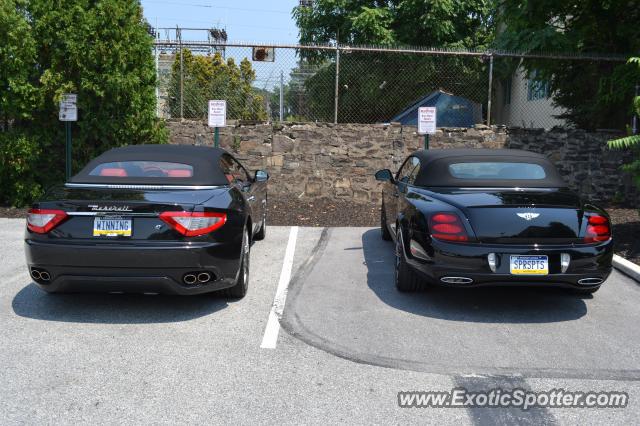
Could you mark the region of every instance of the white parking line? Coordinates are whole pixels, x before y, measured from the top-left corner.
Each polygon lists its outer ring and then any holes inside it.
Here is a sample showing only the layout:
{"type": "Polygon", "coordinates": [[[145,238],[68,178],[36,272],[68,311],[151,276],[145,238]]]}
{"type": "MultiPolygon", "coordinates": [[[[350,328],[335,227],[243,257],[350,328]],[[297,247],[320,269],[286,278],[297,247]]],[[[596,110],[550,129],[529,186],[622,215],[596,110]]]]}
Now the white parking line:
{"type": "Polygon", "coordinates": [[[275,349],[279,333],[280,327],[279,319],[281,318],[284,308],[289,284],[291,276],[298,229],[295,225],[291,229],[286,249],[282,268],[273,304],[270,311],[262,342],[260,347],[266,349],[275,349]]]}

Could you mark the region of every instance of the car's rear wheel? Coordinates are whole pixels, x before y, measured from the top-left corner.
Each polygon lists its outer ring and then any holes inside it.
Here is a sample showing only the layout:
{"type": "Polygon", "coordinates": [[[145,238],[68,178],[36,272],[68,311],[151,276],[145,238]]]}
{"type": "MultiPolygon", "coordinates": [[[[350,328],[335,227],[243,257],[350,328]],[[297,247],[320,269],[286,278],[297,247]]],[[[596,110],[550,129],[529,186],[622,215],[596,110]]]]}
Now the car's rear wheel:
{"type": "Polygon", "coordinates": [[[248,289],[249,279],[250,253],[250,243],[248,234],[246,231],[243,236],[242,247],[241,262],[237,280],[235,285],[225,290],[225,294],[229,297],[234,298],[243,298],[246,294],[248,289]]]}
{"type": "Polygon", "coordinates": [[[390,233],[387,225],[386,216],[384,205],[385,204],[382,204],[381,209],[380,221],[381,231],[381,235],[382,239],[386,241],[390,241],[391,239],[391,233],[390,233]]]}
{"type": "Polygon", "coordinates": [[[426,282],[410,267],[406,261],[402,244],[402,238],[399,226],[396,238],[396,251],[395,274],[395,280],[396,288],[401,292],[413,292],[423,290],[427,287],[426,282]]]}

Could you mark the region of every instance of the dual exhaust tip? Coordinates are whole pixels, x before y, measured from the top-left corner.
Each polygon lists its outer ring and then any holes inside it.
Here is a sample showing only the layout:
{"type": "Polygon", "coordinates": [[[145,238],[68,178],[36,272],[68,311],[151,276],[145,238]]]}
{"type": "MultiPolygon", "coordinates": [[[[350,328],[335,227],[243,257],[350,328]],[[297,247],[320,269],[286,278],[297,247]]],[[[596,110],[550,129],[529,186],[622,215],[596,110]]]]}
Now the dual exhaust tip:
{"type": "Polygon", "coordinates": [[[50,282],[51,278],[51,275],[46,270],[33,268],[31,271],[31,276],[35,281],[40,282],[50,282]]]}
{"type": "MultiPolygon", "coordinates": [[[[466,277],[447,277],[449,276],[440,278],[440,281],[450,284],[469,284],[473,283],[473,279],[466,277]]],[[[578,284],[587,286],[598,285],[604,282],[603,278],[591,277],[590,278],[586,278],[578,280],[578,284]]]]}
{"type": "Polygon", "coordinates": [[[583,285],[595,285],[602,284],[604,280],[600,278],[594,277],[592,278],[588,278],[580,279],[578,282],[578,284],[583,285]]]}
{"type": "Polygon", "coordinates": [[[441,278],[440,277],[440,281],[450,284],[469,284],[473,283],[473,279],[466,277],[452,277],[446,276],[441,278]]]}
{"type": "Polygon", "coordinates": [[[194,272],[185,274],[183,278],[183,282],[187,285],[204,284],[212,281],[213,277],[209,272],[194,272]]]}

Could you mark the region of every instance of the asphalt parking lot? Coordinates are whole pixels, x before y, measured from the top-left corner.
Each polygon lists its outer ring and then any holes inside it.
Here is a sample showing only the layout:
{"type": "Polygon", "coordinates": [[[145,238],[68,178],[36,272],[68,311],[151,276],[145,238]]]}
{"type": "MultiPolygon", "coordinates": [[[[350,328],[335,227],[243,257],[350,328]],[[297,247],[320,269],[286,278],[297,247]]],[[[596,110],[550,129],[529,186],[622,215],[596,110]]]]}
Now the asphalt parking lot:
{"type": "Polygon", "coordinates": [[[269,227],[267,238],[252,247],[250,292],[244,300],[234,302],[218,296],[176,297],[144,295],[47,295],[32,284],[24,264],[22,219],[0,219],[0,341],[0,424],[175,423],[335,423],[382,424],[411,422],[449,424],[634,424],[640,416],[640,284],[615,272],[596,296],[581,297],[550,289],[507,288],[468,290],[435,289],[420,294],[399,294],[393,287],[393,245],[380,239],[377,228],[307,228],[269,227]],[[623,391],[629,394],[629,406],[615,409],[560,408],[512,409],[482,408],[399,408],[398,391],[448,391],[457,386],[473,390],[499,388],[543,391],[558,388],[575,391],[623,391]],[[281,313],[280,326],[268,323],[275,313],[281,313]]]}

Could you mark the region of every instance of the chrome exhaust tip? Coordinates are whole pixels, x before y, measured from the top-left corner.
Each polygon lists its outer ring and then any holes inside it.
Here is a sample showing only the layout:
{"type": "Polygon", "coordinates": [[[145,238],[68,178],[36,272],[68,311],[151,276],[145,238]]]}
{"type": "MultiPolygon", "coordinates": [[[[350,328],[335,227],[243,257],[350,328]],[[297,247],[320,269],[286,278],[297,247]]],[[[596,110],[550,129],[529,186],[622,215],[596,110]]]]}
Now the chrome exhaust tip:
{"type": "Polygon", "coordinates": [[[197,278],[198,282],[202,283],[206,283],[210,281],[211,279],[211,275],[207,272],[202,272],[197,275],[197,278]]]}
{"type": "Polygon", "coordinates": [[[588,278],[580,279],[578,282],[578,284],[583,285],[596,285],[600,284],[604,282],[604,280],[600,278],[594,278],[588,278]]]}
{"type": "Polygon", "coordinates": [[[47,271],[43,271],[41,272],[40,273],[40,279],[43,281],[50,281],[50,275],[47,271]]]}
{"type": "Polygon", "coordinates": [[[466,277],[443,277],[439,280],[445,283],[452,284],[469,284],[473,283],[473,279],[466,277]]]}
{"type": "Polygon", "coordinates": [[[195,274],[186,274],[183,278],[184,283],[190,285],[191,285],[197,282],[197,278],[195,274]]]}
{"type": "Polygon", "coordinates": [[[41,279],[41,275],[40,271],[36,270],[37,269],[32,269],[31,272],[31,277],[36,281],[41,279]]]}

